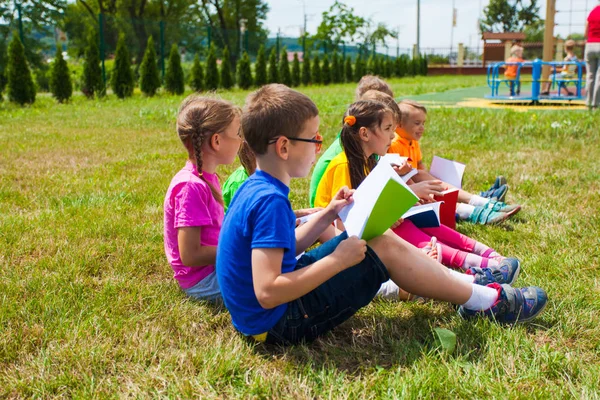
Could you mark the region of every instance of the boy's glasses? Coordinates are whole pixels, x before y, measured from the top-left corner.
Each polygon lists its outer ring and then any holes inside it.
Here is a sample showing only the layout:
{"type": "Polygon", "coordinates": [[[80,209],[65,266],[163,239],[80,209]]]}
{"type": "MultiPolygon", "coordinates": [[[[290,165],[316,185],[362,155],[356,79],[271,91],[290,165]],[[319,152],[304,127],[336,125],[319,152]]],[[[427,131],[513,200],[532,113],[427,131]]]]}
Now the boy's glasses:
{"type": "MultiPolygon", "coordinates": [[[[317,131],[316,137],[313,139],[296,138],[288,137],[287,138],[292,141],[300,141],[304,142],[313,143],[316,145],[316,150],[318,154],[321,150],[323,141],[323,137],[317,131]]],[[[269,144],[273,144],[277,141],[279,137],[275,137],[277,138],[272,138],[269,142],[269,144]]]]}

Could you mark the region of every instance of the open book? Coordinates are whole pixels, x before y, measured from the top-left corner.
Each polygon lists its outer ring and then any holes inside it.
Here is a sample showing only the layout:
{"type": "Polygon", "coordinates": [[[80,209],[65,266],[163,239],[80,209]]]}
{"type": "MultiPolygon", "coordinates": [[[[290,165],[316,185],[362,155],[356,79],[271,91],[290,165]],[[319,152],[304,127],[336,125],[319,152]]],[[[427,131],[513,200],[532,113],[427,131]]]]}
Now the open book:
{"type": "MultiPolygon", "coordinates": [[[[379,159],[379,162],[385,162],[393,166],[400,166],[404,164],[408,159],[408,157],[403,157],[396,153],[388,153],[379,159]]],[[[415,175],[419,171],[414,168],[406,174],[400,177],[406,182],[415,175]]]]}
{"type": "Polygon", "coordinates": [[[440,206],[440,212],[439,212],[441,224],[445,225],[455,230],[456,224],[456,210],[458,199],[459,190],[454,188],[444,191],[441,196],[434,196],[435,201],[442,202],[440,206]]]}
{"type": "Polygon", "coordinates": [[[435,156],[434,155],[430,169],[430,174],[444,182],[448,183],[458,188],[462,188],[462,179],[466,167],[465,164],[435,156]]]}
{"type": "Polygon", "coordinates": [[[380,162],[357,188],[353,196],[354,202],[340,211],[339,215],[349,236],[356,236],[365,240],[369,240],[382,234],[408,210],[417,202],[418,198],[387,162],[380,162]]]}
{"type": "Polygon", "coordinates": [[[423,205],[415,206],[408,210],[402,217],[402,218],[406,220],[410,220],[416,226],[420,228],[425,228],[440,227],[440,206],[444,203],[440,202],[435,202],[433,203],[425,204],[423,205]]]}

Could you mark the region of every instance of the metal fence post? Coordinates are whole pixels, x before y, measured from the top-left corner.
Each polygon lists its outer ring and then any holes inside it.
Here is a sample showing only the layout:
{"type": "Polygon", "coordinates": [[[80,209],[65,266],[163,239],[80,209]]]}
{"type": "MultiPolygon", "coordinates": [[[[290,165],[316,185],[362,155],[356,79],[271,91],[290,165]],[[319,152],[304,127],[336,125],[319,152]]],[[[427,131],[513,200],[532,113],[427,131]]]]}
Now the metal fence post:
{"type": "Polygon", "coordinates": [[[165,73],[165,64],[164,59],[165,59],[164,55],[165,51],[164,44],[164,20],[161,20],[159,24],[160,28],[160,44],[161,64],[161,68],[162,80],[164,83],[165,73]]]}
{"type": "Polygon", "coordinates": [[[105,60],[105,56],[104,23],[104,17],[102,13],[99,13],[98,17],[99,21],[99,46],[101,62],[102,74],[103,84],[104,88],[104,92],[106,92],[106,77],[105,60]]]}

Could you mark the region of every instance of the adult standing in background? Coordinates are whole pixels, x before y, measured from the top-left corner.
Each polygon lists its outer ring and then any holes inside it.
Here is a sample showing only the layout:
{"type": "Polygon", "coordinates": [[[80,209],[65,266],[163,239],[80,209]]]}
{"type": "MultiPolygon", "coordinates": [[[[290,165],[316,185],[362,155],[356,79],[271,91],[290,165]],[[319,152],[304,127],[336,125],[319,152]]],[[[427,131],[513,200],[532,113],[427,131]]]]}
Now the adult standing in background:
{"type": "Polygon", "coordinates": [[[586,25],[585,36],[587,39],[585,50],[585,56],[587,75],[587,99],[586,103],[589,109],[597,109],[600,105],[600,5],[597,5],[591,12],[588,17],[586,25]]]}

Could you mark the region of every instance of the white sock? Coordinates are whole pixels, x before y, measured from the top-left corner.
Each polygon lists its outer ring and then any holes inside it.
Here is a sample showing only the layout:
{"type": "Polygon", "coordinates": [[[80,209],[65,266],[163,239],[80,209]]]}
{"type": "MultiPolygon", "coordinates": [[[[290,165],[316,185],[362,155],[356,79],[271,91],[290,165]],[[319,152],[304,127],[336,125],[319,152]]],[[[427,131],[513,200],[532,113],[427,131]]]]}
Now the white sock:
{"type": "Polygon", "coordinates": [[[473,275],[470,275],[463,273],[458,272],[453,270],[449,270],[450,274],[454,277],[458,279],[469,283],[473,283],[475,278],[473,275]]]}
{"type": "Polygon", "coordinates": [[[472,294],[468,301],[462,306],[467,309],[477,311],[483,311],[491,308],[498,299],[498,292],[496,289],[484,286],[473,284],[472,287],[472,294]]]}
{"type": "Polygon", "coordinates": [[[476,241],[472,252],[476,254],[481,255],[485,253],[489,248],[489,247],[482,243],[476,241]]]}
{"type": "Polygon", "coordinates": [[[491,199],[480,197],[482,196],[476,195],[472,195],[471,199],[469,202],[470,205],[477,206],[483,206],[487,204],[490,200],[491,199]]]}
{"type": "Polygon", "coordinates": [[[462,266],[463,269],[468,269],[474,267],[482,267],[482,257],[476,254],[471,253],[467,253],[465,260],[462,266]]]}
{"type": "Polygon", "coordinates": [[[399,287],[390,279],[382,284],[376,295],[378,297],[389,299],[393,299],[397,300],[399,296],[399,287]]]}
{"type": "Polygon", "coordinates": [[[458,203],[456,208],[456,212],[459,216],[459,219],[464,220],[468,219],[474,211],[475,207],[472,205],[467,204],[463,203],[458,203]]]}

